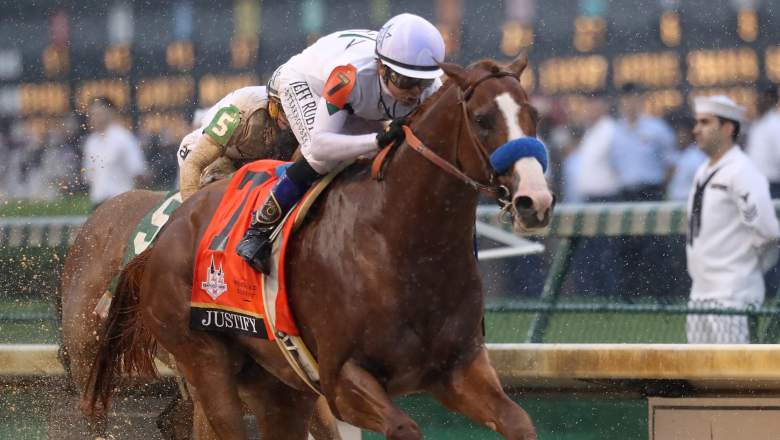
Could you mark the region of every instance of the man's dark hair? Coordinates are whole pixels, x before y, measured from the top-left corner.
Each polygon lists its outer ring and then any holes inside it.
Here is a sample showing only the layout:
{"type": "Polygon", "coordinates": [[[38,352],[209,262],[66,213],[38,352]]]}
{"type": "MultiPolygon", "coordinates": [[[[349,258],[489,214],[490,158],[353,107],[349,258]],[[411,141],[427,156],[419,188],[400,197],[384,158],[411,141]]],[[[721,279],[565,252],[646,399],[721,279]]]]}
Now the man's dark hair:
{"type": "Polygon", "coordinates": [[[639,87],[636,83],[631,82],[627,82],[621,86],[621,93],[624,94],[637,94],[640,92],[639,87]]]}
{"type": "Polygon", "coordinates": [[[679,108],[669,112],[665,114],[664,118],[669,124],[672,128],[677,129],[682,129],[692,131],[695,125],[695,121],[691,114],[689,110],[684,108],[679,108]]]}
{"type": "Polygon", "coordinates": [[[741,126],[739,122],[734,120],[717,116],[717,120],[718,119],[720,124],[722,125],[726,123],[730,123],[732,124],[734,128],[732,134],[732,142],[736,142],[740,133],[741,126]]]}
{"type": "Polygon", "coordinates": [[[114,103],[111,99],[106,96],[98,96],[93,99],[93,104],[99,104],[104,106],[108,108],[113,111],[115,111],[116,107],[114,103]]]}
{"type": "Polygon", "coordinates": [[[776,105],[778,102],[778,87],[775,85],[771,85],[763,90],[762,94],[765,99],[773,105],[776,105]]]}

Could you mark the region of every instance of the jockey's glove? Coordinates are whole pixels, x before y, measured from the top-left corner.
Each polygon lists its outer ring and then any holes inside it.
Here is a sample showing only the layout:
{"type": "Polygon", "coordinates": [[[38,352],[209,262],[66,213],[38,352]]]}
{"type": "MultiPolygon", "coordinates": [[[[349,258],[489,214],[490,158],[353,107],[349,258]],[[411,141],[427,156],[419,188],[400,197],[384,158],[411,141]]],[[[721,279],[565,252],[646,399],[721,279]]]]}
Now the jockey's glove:
{"type": "Polygon", "coordinates": [[[377,134],[376,139],[379,150],[391,144],[400,145],[405,139],[405,134],[402,128],[407,122],[406,118],[396,118],[391,121],[384,131],[377,134]]]}

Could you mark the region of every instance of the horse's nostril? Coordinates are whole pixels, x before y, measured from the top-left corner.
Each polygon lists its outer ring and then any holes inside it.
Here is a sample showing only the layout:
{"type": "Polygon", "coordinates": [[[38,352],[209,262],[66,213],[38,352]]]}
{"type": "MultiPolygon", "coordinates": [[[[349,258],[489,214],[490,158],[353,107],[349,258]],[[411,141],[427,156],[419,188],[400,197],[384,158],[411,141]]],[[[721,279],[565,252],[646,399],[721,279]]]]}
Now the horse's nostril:
{"type": "Polygon", "coordinates": [[[513,203],[515,207],[515,209],[519,211],[524,210],[528,210],[533,208],[533,198],[526,196],[519,196],[515,198],[513,203]]]}

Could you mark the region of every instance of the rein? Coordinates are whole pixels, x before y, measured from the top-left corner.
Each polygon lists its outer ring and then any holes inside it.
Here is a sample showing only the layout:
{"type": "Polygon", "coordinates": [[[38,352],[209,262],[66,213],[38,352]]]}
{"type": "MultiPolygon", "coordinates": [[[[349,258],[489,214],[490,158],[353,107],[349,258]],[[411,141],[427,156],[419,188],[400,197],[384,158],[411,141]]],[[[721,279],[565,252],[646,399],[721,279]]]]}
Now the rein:
{"type": "MultiPolygon", "coordinates": [[[[410,127],[406,125],[402,127],[405,134],[405,141],[410,147],[439,168],[462,181],[474,189],[495,199],[502,205],[511,203],[509,199],[510,192],[504,185],[496,184],[497,174],[490,164],[489,153],[479,138],[475,135],[471,126],[467,103],[472,96],[477,86],[490,79],[509,76],[517,78],[515,74],[505,71],[487,74],[469,86],[465,92],[458,88],[458,100],[460,104],[462,119],[466,126],[466,130],[471,141],[471,145],[476,149],[483,168],[489,176],[488,183],[482,183],[472,178],[460,169],[429,148],[415,135],[410,127]]],[[[372,176],[378,180],[382,180],[383,167],[395,146],[391,144],[382,150],[377,156],[372,167],[372,176]]]]}

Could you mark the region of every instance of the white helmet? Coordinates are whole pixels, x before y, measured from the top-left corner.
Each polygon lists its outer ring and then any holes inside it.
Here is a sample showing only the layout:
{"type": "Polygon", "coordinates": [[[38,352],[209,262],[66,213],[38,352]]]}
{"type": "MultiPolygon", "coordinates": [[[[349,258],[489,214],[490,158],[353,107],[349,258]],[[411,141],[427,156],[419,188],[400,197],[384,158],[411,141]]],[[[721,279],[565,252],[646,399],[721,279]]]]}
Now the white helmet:
{"type": "Polygon", "coordinates": [[[274,98],[279,100],[279,96],[278,92],[280,85],[280,74],[282,69],[285,65],[280,65],[273,73],[269,79],[266,86],[266,91],[268,94],[269,98],[274,98]]]}
{"type": "Polygon", "coordinates": [[[376,42],[376,54],[383,63],[399,74],[413,78],[426,79],[436,78],[444,74],[437,64],[443,62],[445,53],[445,43],[440,33],[435,26],[420,16],[404,13],[391,18],[379,31],[376,42]]]}

